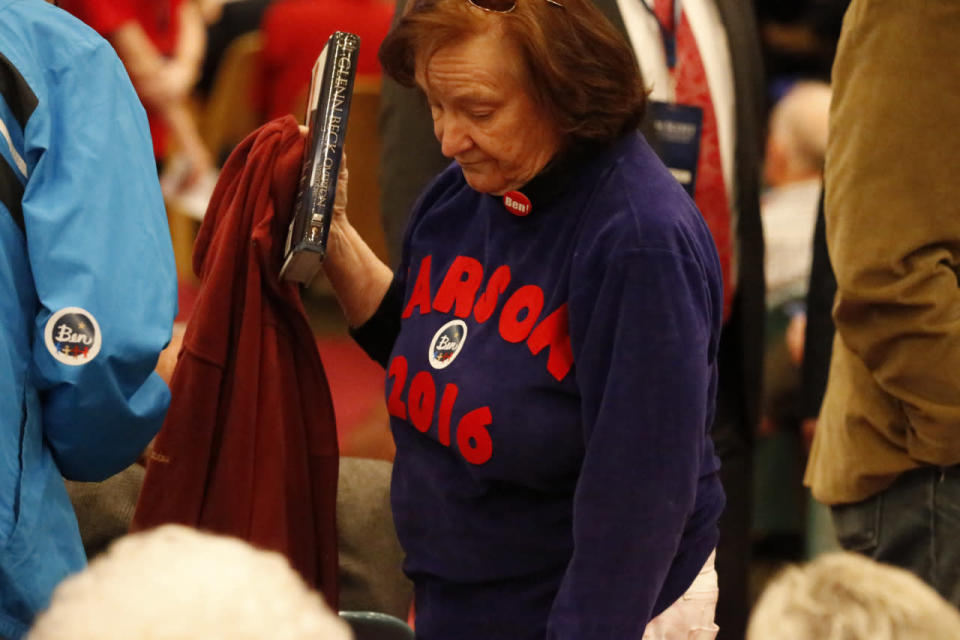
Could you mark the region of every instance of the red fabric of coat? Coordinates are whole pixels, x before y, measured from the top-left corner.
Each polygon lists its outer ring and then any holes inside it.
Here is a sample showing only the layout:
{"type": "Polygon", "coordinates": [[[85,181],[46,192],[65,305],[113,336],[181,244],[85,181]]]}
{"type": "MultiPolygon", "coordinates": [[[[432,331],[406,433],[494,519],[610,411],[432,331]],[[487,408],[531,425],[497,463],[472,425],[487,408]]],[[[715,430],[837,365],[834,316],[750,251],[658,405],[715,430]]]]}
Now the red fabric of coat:
{"type": "Polygon", "coordinates": [[[192,266],[202,282],[171,383],[172,400],[167,418],[155,442],[134,520],[135,531],[171,521],[242,538],[257,546],[282,552],[310,585],[322,591],[331,607],[337,607],[337,558],[335,513],[338,461],[335,421],[328,384],[296,285],[278,281],[282,253],[304,147],[295,119],[288,117],[270,122],[248,136],[230,156],[221,174],[195,244],[192,266]]]}

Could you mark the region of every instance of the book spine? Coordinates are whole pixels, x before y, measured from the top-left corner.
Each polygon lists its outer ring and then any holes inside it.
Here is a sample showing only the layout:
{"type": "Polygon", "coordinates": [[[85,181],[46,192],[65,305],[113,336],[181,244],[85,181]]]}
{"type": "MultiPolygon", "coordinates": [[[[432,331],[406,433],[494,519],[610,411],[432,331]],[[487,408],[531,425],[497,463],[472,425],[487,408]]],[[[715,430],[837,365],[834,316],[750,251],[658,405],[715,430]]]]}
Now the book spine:
{"type": "Polygon", "coordinates": [[[294,220],[300,228],[294,230],[294,238],[298,239],[292,250],[318,252],[321,259],[325,253],[335,196],[356,72],[359,38],[351,33],[335,32],[327,43],[328,52],[323,71],[323,83],[313,121],[310,125],[311,133],[301,176],[301,189],[294,220]]]}

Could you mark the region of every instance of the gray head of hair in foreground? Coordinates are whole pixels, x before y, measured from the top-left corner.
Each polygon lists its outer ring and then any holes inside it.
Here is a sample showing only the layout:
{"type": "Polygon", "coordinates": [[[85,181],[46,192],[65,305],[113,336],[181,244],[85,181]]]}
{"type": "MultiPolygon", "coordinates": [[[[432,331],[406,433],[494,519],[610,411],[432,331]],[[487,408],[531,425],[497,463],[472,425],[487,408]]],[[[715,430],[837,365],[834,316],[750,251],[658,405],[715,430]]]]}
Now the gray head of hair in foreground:
{"type": "Polygon", "coordinates": [[[257,549],[238,539],[204,533],[178,525],[166,525],[153,530],[122,537],[81,572],[66,579],[56,588],[49,608],[37,618],[27,640],[261,640],[349,640],[353,636],[344,622],[304,582],[281,554],[257,549]]]}
{"type": "Polygon", "coordinates": [[[932,588],[908,571],[874,561],[858,554],[843,552],[826,554],[805,565],[787,567],[770,582],[753,609],[746,640],[955,640],[960,637],[960,613],[932,588]]]}

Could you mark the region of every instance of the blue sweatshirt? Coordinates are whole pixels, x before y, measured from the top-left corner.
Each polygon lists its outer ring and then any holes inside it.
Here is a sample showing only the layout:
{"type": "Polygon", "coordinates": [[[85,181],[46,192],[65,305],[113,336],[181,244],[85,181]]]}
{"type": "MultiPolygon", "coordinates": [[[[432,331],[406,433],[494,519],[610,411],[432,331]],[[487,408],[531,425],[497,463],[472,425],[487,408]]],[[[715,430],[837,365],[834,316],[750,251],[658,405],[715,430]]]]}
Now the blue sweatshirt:
{"type": "Polygon", "coordinates": [[[108,43],[82,23],[43,0],[0,0],[0,638],[21,638],[60,580],[85,565],[84,551],[62,476],[78,480],[101,480],[132,464],[161,425],[169,399],[167,387],[153,371],[159,351],[169,340],[176,308],[176,280],[172,250],[145,114],[119,59],[108,43]]]}
{"type": "Polygon", "coordinates": [[[719,264],[712,238],[697,209],[639,134],[630,134],[611,146],[572,154],[521,189],[531,203],[526,215],[514,215],[501,198],[472,191],[455,163],[436,179],[414,208],[396,278],[376,315],[354,335],[387,368],[387,405],[397,448],[391,497],[397,531],[406,553],[405,570],[416,584],[417,636],[426,640],[605,640],[640,637],[648,621],[676,600],[689,586],[718,540],[717,520],[725,504],[709,430],[713,417],[723,296],[719,264]]]}

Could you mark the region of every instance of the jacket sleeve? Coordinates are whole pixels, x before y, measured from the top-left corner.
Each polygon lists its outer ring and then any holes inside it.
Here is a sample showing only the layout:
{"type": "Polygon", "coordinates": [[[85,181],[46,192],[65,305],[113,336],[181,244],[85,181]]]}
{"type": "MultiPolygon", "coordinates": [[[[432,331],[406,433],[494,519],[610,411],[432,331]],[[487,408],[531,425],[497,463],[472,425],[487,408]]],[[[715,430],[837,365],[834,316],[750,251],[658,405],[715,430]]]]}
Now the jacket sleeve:
{"type": "Polygon", "coordinates": [[[39,104],[24,130],[28,177],[22,202],[29,259],[38,297],[33,346],[33,375],[41,394],[45,437],[64,477],[86,481],[104,479],[134,462],[161,425],[169,400],[169,390],[153,371],[160,351],[169,340],[176,309],[176,278],[171,244],[145,114],[115,53],[105,41],[90,32],[87,38],[58,45],[71,48],[49,65],[49,72],[35,81],[39,104]]]}
{"type": "Polygon", "coordinates": [[[395,275],[383,299],[372,317],[365,323],[359,327],[350,329],[349,333],[362,349],[367,353],[369,357],[385,368],[392,349],[400,330],[400,321],[403,299],[403,292],[401,280],[395,275]]]}
{"type": "Polygon", "coordinates": [[[900,403],[908,423],[907,446],[911,457],[930,464],[954,463],[960,453],[960,314],[960,183],[956,175],[957,134],[948,123],[960,118],[960,94],[955,83],[960,74],[960,59],[956,54],[956,35],[960,30],[960,6],[948,0],[935,0],[919,5],[873,2],[854,3],[845,21],[845,34],[834,71],[835,89],[831,111],[831,141],[828,149],[826,183],[827,241],[839,288],[833,314],[840,339],[867,367],[877,384],[900,403]]]}
{"type": "Polygon", "coordinates": [[[550,614],[547,638],[551,640],[639,638],[652,614],[679,548],[681,537],[694,510],[708,423],[712,417],[716,347],[722,295],[710,293],[701,267],[692,259],[666,250],[637,250],[611,266],[592,286],[570,296],[571,336],[583,414],[585,455],[574,497],[574,552],[550,614]]]}

